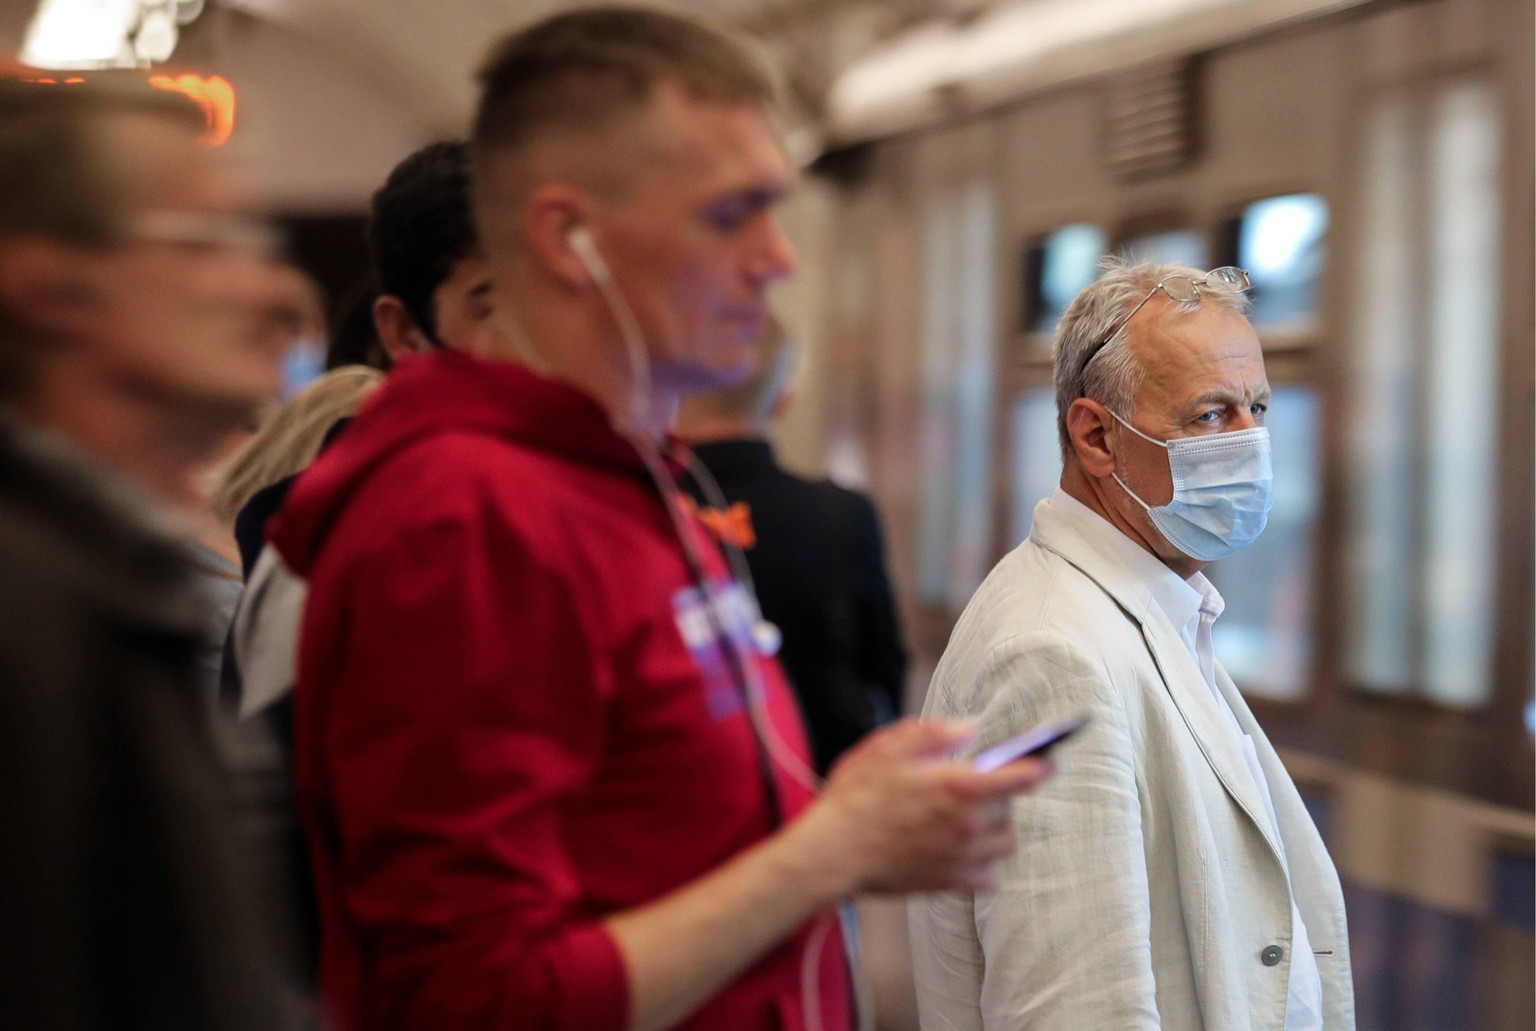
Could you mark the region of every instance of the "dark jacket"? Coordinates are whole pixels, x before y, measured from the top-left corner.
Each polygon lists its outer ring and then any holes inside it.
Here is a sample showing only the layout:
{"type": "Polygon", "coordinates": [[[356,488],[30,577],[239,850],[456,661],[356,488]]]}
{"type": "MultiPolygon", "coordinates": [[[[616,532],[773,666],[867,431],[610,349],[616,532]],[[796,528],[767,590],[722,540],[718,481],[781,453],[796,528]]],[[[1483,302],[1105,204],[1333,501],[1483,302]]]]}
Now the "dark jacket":
{"type": "Polygon", "coordinates": [[[251,886],[231,841],[224,784],[208,736],[198,668],[208,615],[181,544],[157,532],[80,461],[8,426],[0,426],[0,922],[0,1023],[20,1029],[229,1029],[282,1027],[268,938],[248,899],[251,886]]]}
{"type": "MultiPolygon", "coordinates": [[[[875,508],[866,496],[825,481],[811,481],[784,470],[777,462],[770,444],[758,438],[698,444],[693,450],[719,484],[726,501],[747,506],[724,519],[724,525],[747,533],[745,556],[755,583],[764,617],[779,627],[783,640],[779,656],[800,701],[820,771],[825,772],[834,759],[877,724],[901,712],[907,662],[886,568],[883,541],[875,508]]],[[[691,493],[702,503],[696,484],[691,493]]]]}

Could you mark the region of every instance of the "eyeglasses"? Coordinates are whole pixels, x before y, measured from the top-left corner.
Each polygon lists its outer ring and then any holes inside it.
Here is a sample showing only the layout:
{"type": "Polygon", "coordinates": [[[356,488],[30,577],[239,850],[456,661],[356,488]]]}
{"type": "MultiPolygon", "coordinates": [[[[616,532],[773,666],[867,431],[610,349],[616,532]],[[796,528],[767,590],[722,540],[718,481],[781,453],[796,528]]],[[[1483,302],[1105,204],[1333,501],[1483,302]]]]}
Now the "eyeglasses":
{"type": "Polygon", "coordinates": [[[1160,291],[1175,302],[1186,303],[1199,301],[1201,289],[1218,284],[1234,291],[1247,291],[1251,285],[1250,277],[1245,270],[1230,265],[1209,271],[1201,277],[1172,276],[1156,284],[1128,314],[1114,323],[1109,330],[1087,354],[1079,365],[1078,378],[1080,383],[1089,364],[1130,320],[1160,291]]]}
{"type": "Polygon", "coordinates": [[[144,214],[131,224],[126,235],[131,241],[164,244],[213,251],[229,251],[261,258],[273,257],[282,251],[283,239],[281,233],[266,223],[238,217],[169,210],[159,210],[144,214]]]}

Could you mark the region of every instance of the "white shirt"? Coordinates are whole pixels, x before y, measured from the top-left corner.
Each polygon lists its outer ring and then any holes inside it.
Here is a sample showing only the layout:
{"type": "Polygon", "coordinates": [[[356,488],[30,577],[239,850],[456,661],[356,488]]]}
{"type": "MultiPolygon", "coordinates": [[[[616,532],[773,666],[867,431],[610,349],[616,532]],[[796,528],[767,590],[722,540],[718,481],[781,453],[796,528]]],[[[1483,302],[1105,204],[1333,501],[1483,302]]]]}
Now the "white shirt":
{"type": "MultiPolygon", "coordinates": [[[[1147,551],[1085,505],[1058,488],[1050,502],[1071,516],[1084,534],[1092,536],[1103,549],[1115,555],[1146,584],[1196,662],[1227,727],[1239,745],[1250,774],[1262,798],[1277,842],[1281,842],[1282,865],[1286,860],[1269,784],[1260,765],[1252,737],[1243,731],[1227,700],[1217,688],[1212,629],[1226,606],[1215,586],[1200,572],[1185,580],[1147,551]]],[[[1293,929],[1285,1031],[1322,1031],[1322,986],[1315,955],[1293,893],[1291,900],[1293,929]]]]}

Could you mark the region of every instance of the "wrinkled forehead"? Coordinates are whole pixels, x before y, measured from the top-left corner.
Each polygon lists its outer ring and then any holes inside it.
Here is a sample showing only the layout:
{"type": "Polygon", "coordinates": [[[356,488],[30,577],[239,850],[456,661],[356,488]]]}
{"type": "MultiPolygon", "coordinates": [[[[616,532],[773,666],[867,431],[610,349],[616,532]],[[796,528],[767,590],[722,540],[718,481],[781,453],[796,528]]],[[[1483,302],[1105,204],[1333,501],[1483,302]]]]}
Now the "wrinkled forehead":
{"type": "Polygon", "coordinates": [[[1218,386],[1256,394],[1268,388],[1262,350],[1258,336],[1246,318],[1238,312],[1207,306],[1190,310],[1159,297],[1147,305],[1151,315],[1130,334],[1130,342],[1143,374],[1143,382],[1149,393],[1171,401],[1202,394],[1218,386]]]}

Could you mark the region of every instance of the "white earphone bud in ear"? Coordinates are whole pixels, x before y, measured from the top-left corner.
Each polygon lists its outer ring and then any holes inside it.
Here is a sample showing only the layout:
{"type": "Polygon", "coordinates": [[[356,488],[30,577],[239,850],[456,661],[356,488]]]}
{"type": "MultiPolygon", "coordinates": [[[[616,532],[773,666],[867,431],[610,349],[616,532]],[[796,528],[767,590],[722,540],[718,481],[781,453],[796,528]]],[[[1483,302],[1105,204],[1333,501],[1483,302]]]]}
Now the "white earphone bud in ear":
{"type": "Polygon", "coordinates": [[[606,264],[599,253],[589,229],[583,225],[578,225],[567,232],[566,238],[572,249],[596,284],[605,287],[612,283],[612,278],[606,264]]]}

